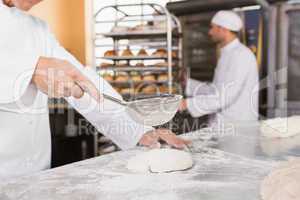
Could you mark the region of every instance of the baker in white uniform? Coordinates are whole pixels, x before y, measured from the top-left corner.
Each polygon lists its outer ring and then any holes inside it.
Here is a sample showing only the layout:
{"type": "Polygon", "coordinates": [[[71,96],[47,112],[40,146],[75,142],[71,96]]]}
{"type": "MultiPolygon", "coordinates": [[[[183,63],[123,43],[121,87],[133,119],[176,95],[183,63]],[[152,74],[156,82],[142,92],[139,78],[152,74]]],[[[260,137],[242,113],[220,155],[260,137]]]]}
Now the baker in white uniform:
{"type": "Polygon", "coordinates": [[[257,121],[258,117],[258,100],[257,89],[259,81],[258,76],[258,69],[256,59],[253,53],[244,45],[239,40],[237,34],[243,28],[243,23],[240,17],[232,11],[219,11],[212,19],[209,34],[212,40],[217,43],[220,48],[220,56],[215,70],[213,82],[209,84],[197,81],[192,79],[188,80],[186,92],[188,96],[193,96],[182,101],[180,110],[188,110],[192,116],[197,117],[210,114],[209,126],[214,127],[224,127],[219,125],[222,123],[240,123],[253,121],[257,121]]]}
{"type": "Polygon", "coordinates": [[[109,101],[99,99],[99,91],[121,99],[120,95],[104,80],[97,75],[93,70],[85,68],[59,44],[44,22],[24,12],[42,0],[0,0],[0,22],[1,26],[0,33],[0,151],[0,180],[36,172],[50,167],[51,144],[47,101],[48,97],[63,97],[102,133],[109,137],[122,149],[128,149],[137,145],[152,146],[157,145],[160,138],[176,148],[183,148],[187,142],[176,137],[171,131],[163,129],[155,130],[151,127],[144,126],[136,123],[127,115],[122,107],[109,101]]]}

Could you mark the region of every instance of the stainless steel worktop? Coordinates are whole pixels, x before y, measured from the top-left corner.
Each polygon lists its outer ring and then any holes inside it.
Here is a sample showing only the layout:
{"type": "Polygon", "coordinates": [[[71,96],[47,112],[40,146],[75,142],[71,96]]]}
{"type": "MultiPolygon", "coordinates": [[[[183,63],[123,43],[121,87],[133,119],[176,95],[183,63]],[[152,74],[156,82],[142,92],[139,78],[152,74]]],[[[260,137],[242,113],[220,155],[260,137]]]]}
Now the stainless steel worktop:
{"type": "Polygon", "coordinates": [[[300,156],[300,136],[283,140],[269,140],[261,138],[257,126],[239,127],[226,133],[219,135],[219,140],[211,148],[203,147],[201,142],[196,141],[192,150],[195,163],[193,168],[186,171],[163,174],[138,174],[128,171],[125,167],[127,159],[144,150],[140,149],[115,153],[39,173],[0,184],[0,199],[19,200],[33,200],[37,199],[50,200],[56,199],[65,200],[94,200],[98,199],[105,200],[135,200],[139,199],[148,200],[164,199],[165,200],[179,200],[183,199],[196,200],[202,199],[211,200],[260,200],[259,189],[261,181],[280,160],[284,160],[289,156],[300,156]]]}

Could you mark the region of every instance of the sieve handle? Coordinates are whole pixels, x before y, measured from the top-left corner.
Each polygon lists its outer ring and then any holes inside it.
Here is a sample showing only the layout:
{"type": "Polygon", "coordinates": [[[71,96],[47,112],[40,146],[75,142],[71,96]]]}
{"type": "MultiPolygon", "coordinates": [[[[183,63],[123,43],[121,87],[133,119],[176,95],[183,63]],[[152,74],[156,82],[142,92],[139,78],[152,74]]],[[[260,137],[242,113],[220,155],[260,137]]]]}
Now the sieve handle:
{"type": "Polygon", "coordinates": [[[175,95],[173,94],[160,94],[156,95],[148,95],[141,97],[137,98],[136,100],[150,99],[153,98],[162,98],[171,97],[175,97],[175,95]]]}
{"type": "Polygon", "coordinates": [[[111,96],[104,94],[102,94],[104,98],[119,104],[123,106],[127,106],[127,103],[121,100],[111,96]]]}

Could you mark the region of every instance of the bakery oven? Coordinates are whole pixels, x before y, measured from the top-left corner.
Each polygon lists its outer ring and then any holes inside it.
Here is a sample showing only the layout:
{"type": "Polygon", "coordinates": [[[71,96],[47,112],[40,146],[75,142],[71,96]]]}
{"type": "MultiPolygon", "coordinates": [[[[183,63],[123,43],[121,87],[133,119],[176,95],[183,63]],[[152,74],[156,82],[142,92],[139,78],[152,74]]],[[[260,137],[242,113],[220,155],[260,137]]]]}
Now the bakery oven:
{"type": "Polygon", "coordinates": [[[270,34],[270,42],[276,51],[270,52],[270,59],[271,61],[268,70],[268,77],[270,84],[268,86],[268,112],[269,116],[288,116],[298,114],[300,114],[300,38],[300,3],[281,3],[273,6],[270,21],[271,28],[270,33],[277,33],[275,34],[270,34]]]}
{"type": "MultiPolygon", "coordinates": [[[[209,22],[215,11],[223,9],[234,9],[238,10],[245,20],[246,25],[246,29],[240,39],[256,53],[258,63],[260,67],[260,88],[259,92],[260,98],[260,108],[261,118],[268,117],[290,116],[291,115],[300,114],[300,21],[300,1],[264,0],[246,0],[242,1],[236,0],[228,0],[224,1],[218,0],[212,0],[208,2],[192,0],[178,2],[170,3],[168,5],[169,10],[179,16],[182,23],[184,37],[183,42],[184,55],[183,53],[184,66],[188,67],[191,77],[202,81],[210,81],[213,76],[213,72],[217,57],[216,49],[209,41],[205,34],[208,30],[209,22]],[[249,22],[247,19],[247,9],[240,9],[250,6],[259,6],[261,15],[259,28],[251,27],[247,30],[249,22]],[[252,48],[253,37],[257,47],[252,48]]],[[[250,18],[253,19],[253,11],[250,18]]]]}
{"type": "MultiPolygon", "coordinates": [[[[252,49],[257,56],[257,60],[260,66],[265,66],[265,59],[263,59],[266,53],[264,51],[263,46],[265,35],[262,34],[263,27],[265,24],[263,20],[263,9],[265,5],[258,5],[257,1],[251,0],[247,1],[235,0],[214,0],[206,1],[188,0],[186,1],[172,2],[167,5],[168,10],[179,18],[182,26],[183,34],[183,64],[187,71],[188,78],[192,78],[200,81],[211,82],[213,78],[215,69],[217,62],[219,51],[215,43],[212,42],[208,35],[211,19],[217,11],[222,10],[234,9],[240,14],[246,25],[244,30],[240,35],[240,40],[252,49]]],[[[205,127],[207,116],[197,119],[193,118],[186,113],[182,113],[181,116],[177,116],[176,120],[183,124],[187,125],[182,132],[191,131],[195,128],[197,129],[205,127]]]]}
{"type": "Polygon", "coordinates": [[[240,35],[240,40],[253,50],[257,57],[258,64],[263,65],[265,53],[263,49],[264,35],[262,34],[263,26],[265,25],[263,16],[264,4],[262,5],[258,4],[258,1],[252,0],[241,1],[239,0],[216,0],[206,1],[189,0],[184,1],[168,3],[167,8],[173,13],[180,18],[183,30],[183,59],[184,65],[187,69],[189,77],[202,81],[206,81],[208,82],[212,81],[218,57],[218,50],[215,44],[211,40],[208,35],[208,32],[210,28],[210,22],[215,13],[220,10],[226,10],[233,9],[239,13],[245,24],[245,28],[240,35]]]}

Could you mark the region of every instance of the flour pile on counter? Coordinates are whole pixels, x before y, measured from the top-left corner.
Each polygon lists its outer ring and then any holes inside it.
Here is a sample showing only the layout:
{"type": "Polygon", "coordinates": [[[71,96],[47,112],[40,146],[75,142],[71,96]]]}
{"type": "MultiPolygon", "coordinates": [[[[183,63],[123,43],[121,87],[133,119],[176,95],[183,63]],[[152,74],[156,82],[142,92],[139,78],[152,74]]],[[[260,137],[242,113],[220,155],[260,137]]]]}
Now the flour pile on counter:
{"type": "Polygon", "coordinates": [[[263,136],[269,138],[285,138],[295,136],[295,135],[300,134],[300,116],[291,116],[293,117],[283,118],[277,118],[263,121],[262,120],[260,129],[263,136]]]}
{"type": "Polygon", "coordinates": [[[272,172],[263,182],[261,188],[261,195],[263,200],[298,200],[300,196],[300,159],[298,158],[295,158],[291,159],[287,162],[283,164],[277,169],[272,172]]]}
{"type": "Polygon", "coordinates": [[[142,172],[147,173],[145,172],[161,173],[168,172],[185,170],[190,168],[193,166],[193,162],[192,158],[190,154],[184,151],[181,151],[173,149],[154,149],[144,153],[142,153],[138,155],[133,157],[128,161],[127,166],[128,169],[135,172],[142,172]]]}

